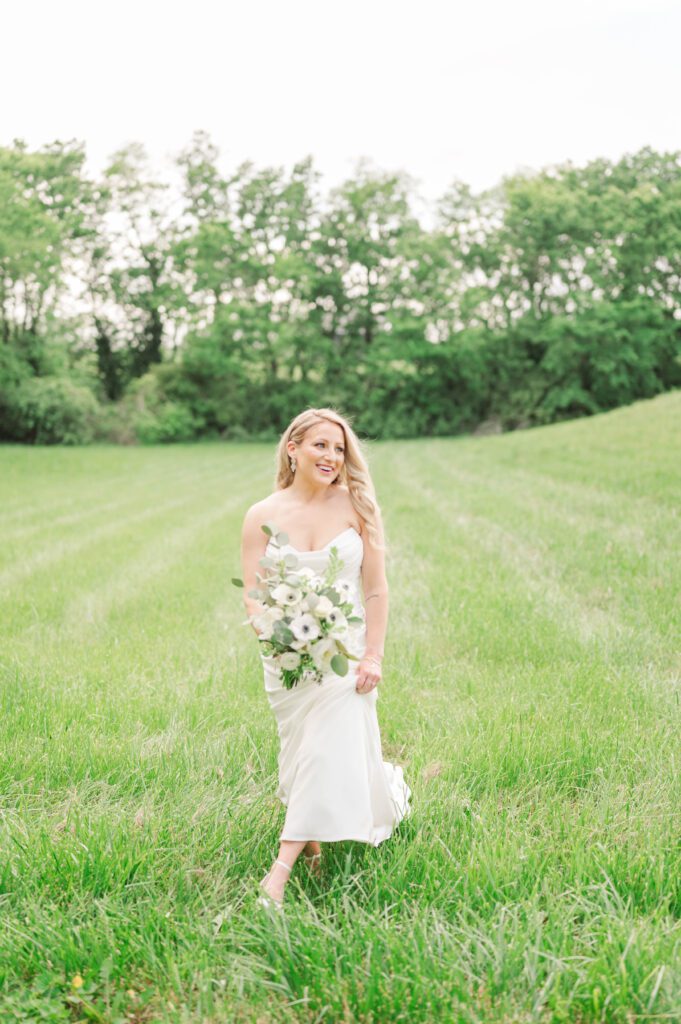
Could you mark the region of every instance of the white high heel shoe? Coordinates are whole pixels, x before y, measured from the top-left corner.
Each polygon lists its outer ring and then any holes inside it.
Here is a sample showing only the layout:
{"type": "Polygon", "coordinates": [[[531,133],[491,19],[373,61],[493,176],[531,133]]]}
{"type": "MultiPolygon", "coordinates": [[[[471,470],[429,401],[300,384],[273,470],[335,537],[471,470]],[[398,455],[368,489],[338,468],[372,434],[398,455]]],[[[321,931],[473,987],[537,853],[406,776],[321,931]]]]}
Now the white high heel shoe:
{"type": "MultiPolygon", "coordinates": [[[[256,898],[256,903],[266,909],[274,909],[280,912],[283,908],[283,900],[278,900],[271,896],[267,895],[261,895],[256,898]]],[[[267,881],[271,874],[272,869],[269,870],[264,878],[259,882],[259,886],[264,889],[267,881]]],[[[291,866],[278,859],[274,863],[283,866],[291,873],[291,866]]]]}

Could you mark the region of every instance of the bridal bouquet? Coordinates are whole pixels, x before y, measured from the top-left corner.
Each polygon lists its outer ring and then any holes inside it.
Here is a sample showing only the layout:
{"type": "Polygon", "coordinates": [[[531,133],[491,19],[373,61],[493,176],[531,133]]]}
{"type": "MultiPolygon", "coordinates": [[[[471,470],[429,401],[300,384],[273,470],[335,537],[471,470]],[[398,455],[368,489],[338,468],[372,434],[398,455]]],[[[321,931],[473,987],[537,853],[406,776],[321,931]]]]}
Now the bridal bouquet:
{"type": "MultiPolygon", "coordinates": [[[[259,602],[260,610],[246,619],[245,625],[252,623],[259,632],[259,642],[280,672],[284,686],[289,690],[304,678],[312,678],[321,684],[324,671],[330,669],[342,677],[348,673],[348,660],[360,660],[348,651],[345,643],[354,624],[363,622],[362,618],[354,614],[350,583],[337,577],[343,564],[335,547],[331,547],[328,567],[321,576],[308,567],[300,567],[296,554],[288,553],[279,559],[265,555],[258,563],[269,571],[263,576],[257,572],[258,587],[248,593],[259,602]]],[[[260,526],[276,548],[288,542],[288,536],[270,524],[260,526]]],[[[242,580],[233,577],[232,584],[241,587],[245,586],[242,580]]]]}

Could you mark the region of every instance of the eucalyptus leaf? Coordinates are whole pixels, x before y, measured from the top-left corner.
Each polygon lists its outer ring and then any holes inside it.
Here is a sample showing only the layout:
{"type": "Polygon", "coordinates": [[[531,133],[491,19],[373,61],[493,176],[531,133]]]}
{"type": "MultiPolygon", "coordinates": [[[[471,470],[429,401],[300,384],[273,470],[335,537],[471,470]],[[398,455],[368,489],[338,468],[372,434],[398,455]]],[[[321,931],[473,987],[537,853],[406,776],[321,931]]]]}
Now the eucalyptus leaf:
{"type": "Polygon", "coordinates": [[[259,564],[267,568],[271,568],[276,565],[276,561],[272,558],[268,556],[264,556],[259,559],[259,564]]]}
{"type": "Polygon", "coordinates": [[[279,532],[276,536],[277,543],[281,545],[287,544],[289,540],[288,534],[284,532],[279,532]]]}
{"type": "Polygon", "coordinates": [[[231,580],[232,584],[238,587],[244,587],[244,583],[241,579],[237,578],[232,578],[231,580]]]}
{"type": "Polygon", "coordinates": [[[276,532],[276,527],[270,522],[261,525],[261,529],[267,536],[272,537],[276,532]]]}
{"type": "Polygon", "coordinates": [[[298,559],[296,555],[288,553],[284,557],[284,562],[288,567],[293,568],[298,567],[298,559]]]}
{"type": "Polygon", "coordinates": [[[279,619],[274,625],[273,632],[279,642],[286,644],[290,644],[294,639],[294,635],[290,629],[281,622],[279,619]]]}
{"type": "Polygon", "coordinates": [[[348,662],[345,656],[339,653],[333,656],[330,663],[333,670],[338,676],[345,676],[348,671],[348,662]]]}

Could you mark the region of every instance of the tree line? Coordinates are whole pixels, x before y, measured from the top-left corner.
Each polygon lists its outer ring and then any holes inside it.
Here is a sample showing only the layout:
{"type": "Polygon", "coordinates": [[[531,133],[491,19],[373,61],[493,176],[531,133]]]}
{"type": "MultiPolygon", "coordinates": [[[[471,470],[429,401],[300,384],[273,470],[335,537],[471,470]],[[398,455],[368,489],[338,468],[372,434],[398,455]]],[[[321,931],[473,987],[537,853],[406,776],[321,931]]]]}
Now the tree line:
{"type": "Polygon", "coordinates": [[[496,187],[477,193],[456,179],[434,205],[433,226],[425,227],[414,214],[413,182],[407,174],[373,170],[361,160],[350,178],[324,195],[311,157],[298,162],[290,172],[243,163],[226,175],[220,168],[218,151],[207,134],[199,131],[176,159],[179,187],[155,178],[142,144],[132,144],[115,153],[100,176],[87,176],[82,142],[56,142],[32,152],[21,139],[0,150],[0,439],[40,443],[187,441],[204,437],[271,439],[303,406],[332,405],[351,415],[356,429],[366,437],[399,438],[529,426],[599,412],[681,385],[681,154],[642,149],[615,162],[601,159],[505,177],[496,187]]]}

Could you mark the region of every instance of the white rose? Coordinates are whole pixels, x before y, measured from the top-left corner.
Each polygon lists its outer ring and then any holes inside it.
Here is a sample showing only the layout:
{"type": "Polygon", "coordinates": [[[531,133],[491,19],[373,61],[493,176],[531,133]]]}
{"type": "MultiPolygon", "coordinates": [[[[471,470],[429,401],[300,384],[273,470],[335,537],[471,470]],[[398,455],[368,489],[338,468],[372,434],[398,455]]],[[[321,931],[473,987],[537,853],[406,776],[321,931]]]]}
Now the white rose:
{"type": "Polygon", "coordinates": [[[280,660],[280,664],[283,669],[291,670],[295,669],[300,665],[301,657],[298,653],[292,652],[286,652],[281,655],[280,660]]]}
{"type": "Polygon", "coordinates": [[[266,613],[263,613],[254,617],[253,624],[259,634],[260,638],[269,640],[272,636],[273,632],[273,622],[266,613]]]}
{"type": "Polygon", "coordinates": [[[318,618],[327,617],[334,607],[333,603],[325,596],[320,596],[313,610],[313,614],[318,618]]]}

